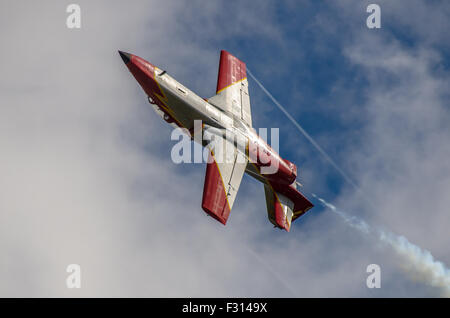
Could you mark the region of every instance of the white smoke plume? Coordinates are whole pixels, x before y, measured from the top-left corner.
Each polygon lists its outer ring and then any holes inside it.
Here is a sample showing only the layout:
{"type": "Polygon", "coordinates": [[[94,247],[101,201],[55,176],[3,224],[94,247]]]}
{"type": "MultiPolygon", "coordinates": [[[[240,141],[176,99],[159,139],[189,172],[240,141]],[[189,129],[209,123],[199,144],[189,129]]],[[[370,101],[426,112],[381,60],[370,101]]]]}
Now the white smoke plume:
{"type": "MultiPolygon", "coordinates": [[[[395,234],[391,232],[373,227],[360,218],[350,215],[338,209],[333,205],[318,197],[314,194],[311,195],[318,199],[323,205],[342,217],[345,223],[361,232],[365,235],[371,235],[381,242],[391,247],[397,254],[406,260],[402,265],[402,269],[410,276],[412,280],[421,282],[441,289],[441,297],[450,297],[450,270],[442,262],[435,260],[431,253],[409,242],[407,238],[395,234]]],[[[263,91],[272,101],[288,118],[306,138],[341,175],[344,179],[366,198],[367,202],[372,203],[361,189],[318,144],[287,111],[273,96],[253,74],[247,69],[248,73],[263,91]]]]}
{"type": "Polygon", "coordinates": [[[343,218],[344,222],[356,229],[365,235],[370,235],[374,237],[379,241],[392,248],[397,254],[403,258],[402,268],[412,280],[426,284],[441,289],[441,297],[450,297],[450,270],[441,262],[435,259],[431,253],[410,242],[406,237],[381,229],[375,228],[360,218],[348,215],[347,213],[337,208],[314,194],[312,194],[321,204],[343,218]]]}

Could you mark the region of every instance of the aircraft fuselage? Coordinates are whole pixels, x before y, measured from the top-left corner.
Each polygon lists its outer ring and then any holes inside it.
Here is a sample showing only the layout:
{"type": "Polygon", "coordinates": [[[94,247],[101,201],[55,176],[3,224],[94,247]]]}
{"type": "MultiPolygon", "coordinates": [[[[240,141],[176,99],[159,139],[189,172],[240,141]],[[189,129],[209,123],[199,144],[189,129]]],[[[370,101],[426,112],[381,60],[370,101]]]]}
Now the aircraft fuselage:
{"type": "MultiPolygon", "coordinates": [[[[262,182],[269,180],[286,185],[292,184],[295,180],[297,172],[295,165],[283,159],[250,127],[241,120],[210,103],[193,92],[177,81],[166,72],[137,56],[131,55],[130,60],[127,64],[131,72],[149,97],[149,101],[153,104],[156,112],[167,122],[188,130],[193,134],[194,120],[201,120],[205,127],[214,127],[220,129],[226,129],[239,140],[245,140],[247,145],[238,148],[250,159],[246,169],[248,174],[262,182]],[[271,164],[277,166],[277,171],[270,174],[261,174],[261,168],[271,164]]],[[[202,145],[206,147],[207,141],[202,139],[202,145]]]]}
{"type": "Polygon", "coordinates": [[[216,95],[208,100],[200,97],[162,70],[140,57],[119,51],[120,55],[130,71],[147,95],[156,112],[167,122],[184,130],[196,142],[209,149],[209,160],[206,173],[202,207],[208,214],[225,225],[244,172],[264,183],[269,219],[275,226],[289,231],[291,222],[303,214],[313,206],[296,188],[297,169],[296,165],[284,159],[261,138],[251,126],[250,102],[248,94],[248,83],[246,78],[245,65],[226,51],[222,51],[217,91],[216,95]],[[203,138],[206,133],[211,133],[226,145],[224,153],[226,158],[231,158],[231,162],[217,160],[216,148],[212,147],[208,139],[203,138]],[[199,130],[198,122],[201,122],[199,130]]]}

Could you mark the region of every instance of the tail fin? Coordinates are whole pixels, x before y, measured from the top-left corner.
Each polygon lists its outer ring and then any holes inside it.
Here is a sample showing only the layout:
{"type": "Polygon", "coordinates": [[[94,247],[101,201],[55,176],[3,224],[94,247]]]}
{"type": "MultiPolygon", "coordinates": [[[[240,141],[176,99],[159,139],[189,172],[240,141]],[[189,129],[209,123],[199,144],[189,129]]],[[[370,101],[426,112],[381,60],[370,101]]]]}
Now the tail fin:
{"type": "Polygon", "coordinates": [[[289,231],[292,222],[301,216],[314,206],[313,204],[298,191],[295,186],[295,182],[289,186],[274,184],[276,183],[269,183],[264,185],[269,220],[277,227],[289,231]]]}

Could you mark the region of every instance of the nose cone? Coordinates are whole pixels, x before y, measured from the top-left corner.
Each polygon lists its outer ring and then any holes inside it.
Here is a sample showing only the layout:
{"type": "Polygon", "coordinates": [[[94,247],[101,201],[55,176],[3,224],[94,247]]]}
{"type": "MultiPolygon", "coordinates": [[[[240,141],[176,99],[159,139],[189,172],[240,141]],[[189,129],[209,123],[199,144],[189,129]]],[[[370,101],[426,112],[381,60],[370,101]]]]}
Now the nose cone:
{"type": "Polygon", "coordinates": [[[152,96],[155,94],[162,96],[164,95],[155,79],[155,73],[157,69],[154,65],[138,56],[118,50],[119,54],[129,70],[147,94],[148,96],[152,96]]]}
{"type": "Polygon", "coordinates": [[[118,51],[121,57],[125,64],[128,64],[131,59],[131,55],[130,54],[119,50],[120,51],[118,51]]]}
{"type": "Polygon", "coordinates": [[[154,77],[154,73],[156,69],[154,65],[138,56],[125,52],[119,50],[118,52],[125,64],[136,77],[136,72],[142,72],[153,78],[154,77]]]}

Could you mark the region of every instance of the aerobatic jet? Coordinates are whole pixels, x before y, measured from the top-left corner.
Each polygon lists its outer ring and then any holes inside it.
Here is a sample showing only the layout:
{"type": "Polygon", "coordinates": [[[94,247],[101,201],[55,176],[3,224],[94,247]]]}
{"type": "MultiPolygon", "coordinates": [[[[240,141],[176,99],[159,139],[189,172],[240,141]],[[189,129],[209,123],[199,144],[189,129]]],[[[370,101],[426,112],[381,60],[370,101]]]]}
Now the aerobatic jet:
{"type": "Polygon", "coordinates": [[[167,122],[184,130],[194,142],[201,144],[208,152],[202,202],[202,208],[209,215],[225,225],[232,209],[244,172],[263,183],[269,220],[276,227],[289,231],[291,223],[314,206],[297,188],[297,168],[295,164],[283,158],[258,135],[253,127],[245,63],[226,51],[221,50],[216,95],[206,99],[200,97],[177,81],[165,71],[136,55],[120,51],[118,52],[131,73],[148,96],[148,100],[158,114],[167,122]],[[208,132],[209,138],[202,136],[208,132]]]}

